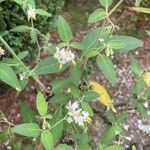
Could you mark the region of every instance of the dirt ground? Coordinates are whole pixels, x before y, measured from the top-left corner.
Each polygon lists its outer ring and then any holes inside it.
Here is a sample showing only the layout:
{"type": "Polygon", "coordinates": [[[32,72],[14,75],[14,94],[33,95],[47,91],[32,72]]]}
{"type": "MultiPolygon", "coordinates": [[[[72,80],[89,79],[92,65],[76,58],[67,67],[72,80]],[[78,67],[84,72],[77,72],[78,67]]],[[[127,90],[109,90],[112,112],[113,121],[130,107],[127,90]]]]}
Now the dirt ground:
{"type": "MultiPolygon", "coordinates": [[[[117,10],[112,19],[120,28],[118,33],[125,33],[129,35],[134,36],[144,41],[144,46],[134,51],[133,53],[140,63],[141,68],[144,70],[150,70],[150,39],[144,30],[148,29],[149,25],[150,25],[147,19],[148,16],[135,13],[135,12],[128,11],[128,3],[127,5],[121,9],[117,10]]],[[[111,95],[115,95],[113,97],[118,113],[122,111],[124,106],[128,102],[130,94],[129,91],[129,86],[134,82],[134,78],[129,68],[129,53],[122,53],[113,57],[119,57],[119,64],[115,64],[116,69],[118,78],[118,85],[113,89],[100,73],[101,72],[95,71],[93,72],[92,77],[98,81],[106,85],[108,89],[111,89],[110,92],[111,95]]],[[[0,110],[5,114],[9,121],[15,124],[19,123],[21,120],[18,105],[19,101],[22,100],[34,109],[35,109],[35,99],[37,84],[31,79],[28,85],[23,92],[18,96],[15,91],[6,85],[0,84],[0,110]]],[[[96,27],[98,25],[86,25],[86,21],[87,17],[92,10],[97,7],[97,2],[88,0],[89,3],[79,1],[76,5],[70,3],[64,10],[63,13],[70,21],[73,25],[73,27],[77,33],[76,34],[76,39],[80,40],[82,35],[85,34],[85,30],[90,30],[96,27]],[[78,32],[80,28],[83,32],[78,32]],[[75,14],[76,8],[78,13],[75,14]],[[77,20],[79,23],[76,24],[77,20]]],[[[150,125],[150,120],[141,119],[143,118],[141,116],[136,110],[131,109],[127,110],[128,118],[124,125],[126,129],[126,133],[128,138],[126,138],[124,144],[129,149],[131,144],[135,144],[138,146],[138,150],[150,150],[150,134],[147,134],[138,129],[138,123],[141,122],[150,125]]],[[[93,119],[93,123],[89,131],[91,135],[91,141],[97,143],[101,135],[102,131],[105,126],[105,120],[100,116],[101,111],[96,102],[92,103],[93,108],[96,113],[93,119]]],[[[41,79],[45,84],[61,76],[63,74],[58,74],[56,75],[50,75],[42,76],[41,79]]],[[[7,146],[3,146],[1,142],[0,149],[7,149],[7,146]]],[[[150,110],[150,102],[146,105],[150,110]]],[[[67,76],[67,70],[63,75],[62,76],[67,76]]],[[[55,36],[56,40],[57,40],[57,35],[55,36]]]]}

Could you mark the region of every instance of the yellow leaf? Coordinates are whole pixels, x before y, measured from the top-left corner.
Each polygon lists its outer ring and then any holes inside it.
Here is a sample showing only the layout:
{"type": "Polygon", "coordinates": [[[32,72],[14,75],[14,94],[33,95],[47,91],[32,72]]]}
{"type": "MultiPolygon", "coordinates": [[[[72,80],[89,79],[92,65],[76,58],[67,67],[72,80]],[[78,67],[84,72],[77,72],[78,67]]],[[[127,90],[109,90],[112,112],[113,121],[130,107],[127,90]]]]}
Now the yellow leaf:
{"type": "Polygon", "coordinates": [[[61,70],[63,66],[64,65],[60,64],[59,69],[61,70]]]}
{"type": "Polygon", "coordinates": [[[144,82],[148,85],[146,86],[150,87],[150,72],[145,72],[143,76],[144,80],[144,82]]]}
{"type": "Polygon", "coordinates": [[[73,59],[72,61],[72,64],[75,65],[76,65],[76,63],[73,59]]]}
{"type": "Polygon", "coordinates": [[[100,95],[99,100],[101,103],[109,108],[111,108],[113,112],[116,112],[115,107],[114,109],[113,103],[105,88],[103,86],[96,82],[92,81],[91,82],[90,80],[89,85],[93,87],[91,88],[100,95]]]}

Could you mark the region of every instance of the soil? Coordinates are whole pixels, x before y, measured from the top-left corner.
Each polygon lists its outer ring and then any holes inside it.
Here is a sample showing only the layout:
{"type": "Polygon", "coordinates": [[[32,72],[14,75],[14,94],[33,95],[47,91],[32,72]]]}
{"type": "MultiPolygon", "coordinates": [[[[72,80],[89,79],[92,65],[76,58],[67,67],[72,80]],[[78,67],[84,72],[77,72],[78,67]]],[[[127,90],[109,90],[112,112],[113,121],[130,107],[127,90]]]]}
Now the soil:
{"type": "MultiPolygon", "coordinates": [[[[143,70],[150,70],[150,39],[144,30],[148,29],[149,26],[146,15],[137,14],[137,13],[129,11],[127,7],[123,7],[121,11],[119,8],[112,19],[121,29],[117,32],[133,35],[138,38],[144,41],[144,46],[132,52],[139,61],[140,65],[143,70]],[[137,16],[136,21],[134,19],[135,16],[137,16]],[[138,30],[138,33],[133,32],[138,30]],[[139,22],[140,19],[143,22],[139,22]]],[[[130,95],[129,91],[129,87],[134,81],[134,77],[131,72],[129,68],[129,53],[124,53],[120,55],[116,54],[114,57],[119,59],[119,64],[115,64],[117,74],[118,78],[118,86],[112,88],[108,82],[99,71],[94,71],[92,74],[92,78],[100,82],[107,87],[110,91],[110,95],[112,95],[114,100],[115,106],[118,112],[121,112],[124,108],[124,106],[128,103],[130,95]]],[[[37,84],[31,79],[29,83],[23,92],[17,95],[15,91],[6,85],[0,84],[0,111],[2,111],[10,122],[17,124],[21,122],[21,119],[18,105],[20,100],[23,100],[27,104],[35,111],[35,99],[37,87],[37,84]]],[[[98,4],[95,0],[93,1],[88,0],[88,2],[79,0],[76,4],[70,2],[66,8],[63,13],[70,21],[75,29],[78,33],[76,33],[76,40],[80,40],[82,35],[84,35],[86,30],[90,30],[94,28],[100,24],[90,25],[85,25],[85,21],[90,12],[96,8],[98,4]],[[79,10],[78,14],[75,14],[75,10],[79,10]],[[76,24],[75,22],[80,20],[80,22],[76,24]],[[77,31],[82,28],[82,32],[77,31]]],[[[139,150],[150,150],[150,134],[143,133],[138,127],[138,122],[142,122],[146,124],[150,125],[150,121],[142,118],[140,114],[135,110],[130,107],[128,111],[127,109],[128,118],[124,125],[126,130],[126,135],[124,144],[128,149],[132,144],[136,144],[139,150]]],[[[106,124],[105,120],[102,118],[101,113],[103,114],[104,112],[101,108],[97,102],[93,102],[92,104],[95,115],[93,119],[93,123],[89,129],[91,142],[98,143],[102,132],[106,124]]],[[[45,84],[61,76],[67,76],[67,71],[62,74],[58,74],[41,76],[40,78],[45,84]]],[[[7,143],[0,143],[0,149],[9,149],[7,143]]],[[[150,111],[150,100],[147,105],[147,106],[150,111]]],[[[57,34],[55,34],[55,37],[57,41],[57,34]]],[[[4,124],[0,124],[0,126],[4,126],[4,124]]]]}

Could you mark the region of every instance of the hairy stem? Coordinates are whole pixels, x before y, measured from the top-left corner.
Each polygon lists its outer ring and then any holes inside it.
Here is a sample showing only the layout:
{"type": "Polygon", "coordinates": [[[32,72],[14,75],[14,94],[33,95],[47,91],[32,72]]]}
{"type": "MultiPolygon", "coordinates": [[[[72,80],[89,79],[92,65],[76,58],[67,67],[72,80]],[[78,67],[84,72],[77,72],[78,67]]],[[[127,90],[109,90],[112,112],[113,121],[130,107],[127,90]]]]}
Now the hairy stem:
{"type": "Polygon", "coordinates": [[[45,130],[45,132],[50,130],[55,127],[67,118],[67,114],[66,116],[55,124],[49,128],[50,129],[45,130]]]}
{"type": "Polygon", "coordinates": [[[27,68],[25,65],[15,53],[12,49],[2,37],[0,35],[0,41],[4,44],[6,48],[9,52],[19,63],[25,70],[28,70],[28,66],[27,68]]]}
{"type": "MultiPolygon", "coordinates": [[[[38,39],[36,37],[36,42],[38,50],[38,52],[36,60],[38,61],[40,58],[41,49],[39,43],[38,39]]],[[[33,29],[35,30],[33,19],[31,19],[31,24],[33,29]]]]}
{"type": "Polygon", "coordinates": [[[45,89],[46,88],[44,84],[38,79],[39,78],[35,76],[30,73],[31,71],[29,69],[21,60],[16,54],[13,50],[1,36],[0,37],[0,41],[4,44],[6,48],[9,52],[18,62],[23,68],[26,72],[27,70],[27,73],[31,75],[34,79],[41,87],[45,89]]]}
{"type": "Polygon", "coordinates": [[[120,0],[112,9],[108,14],[107,17],[109,17],[117,8],[123,1],[124,0],[120,0]]]}

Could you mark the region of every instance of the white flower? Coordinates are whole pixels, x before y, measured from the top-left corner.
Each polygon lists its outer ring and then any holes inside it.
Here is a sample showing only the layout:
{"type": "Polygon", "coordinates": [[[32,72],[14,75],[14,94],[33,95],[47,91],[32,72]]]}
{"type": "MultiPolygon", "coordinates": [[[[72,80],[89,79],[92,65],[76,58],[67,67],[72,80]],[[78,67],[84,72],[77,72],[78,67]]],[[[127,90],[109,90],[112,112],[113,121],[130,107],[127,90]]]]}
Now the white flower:
{"type": "Polygon", "coordinates": [[[133,140],[132,139],[131,137],[126,136],[125,138],[129,141],[133,140]]]}
{"type": "Polygon", "coordinates": [[[4,55],[5,54],[5,50],[0,47],[0,56],[4,55]]]}
{"type": "Polygon", "coordinates": [[[75,110],[79,108],[79,103],[78,102],[74,102],[72,105],[73,110],[75,110]]]}
{"type": "Polygon", "coordinates": [[[150,134],[150,125],[146,125],[141,123],[137,125],[139,126],[138,127],[139,129],[147,134],[150,134]]]}
{"type": "Polygon", "coordinates": [[[145,102],[144,103],[145,108],[148,108],[149,107],[149,103],[147,101],[145,102]]]}
{"type": "Polygon", "coordinates": [[[83,115],[85,122],[86,120],[89,115],[89,113],[88,112],[82,111],[82,115],[83,115]]]}
{"type": "Polygon", "coordinates": [[[22,80],[26,78],[26,72],[24,70],[23,72],[19,74],[20,81],[21,80],[22,80]]]}
{"type": "Polygon", "coordinates": [[[98,40],[102,43],[105,41],[103,40],[105,39],[101,38],[98,40]]]}
{"type": "Polygon", "coordinates": [[[79,115],[80,116],[75,117],[75,123],[79,126],[84,126],[85,121],[84,120],[83,116],[79,115]]]}
{"type": "Polygon", "coordinates": [[[28,19],[28,20],[32,19],[36,20],[36,12],[34,8],[33,9],[31,5],[30,5],[27,11],[28,19]]]}
{"type": "Polygon", "coordinates": [[[108,43],[105,51],[107,57],[108,56],[113,55],[113,51],[110,45],[108,43]]]}
{"type": "Polygon", "coordinates": [[[73,121],[74,120],[70,117],[67,117],[67,121],[68,123],[72,123],[73,121]]]}
{"type": "Polygon", "coordinates": [[[76,111],[74,110],[78,109],[79,105],[78,102],[74,102],[72,105],[70,100],[66,106],[66,107],[69,111],[73,111],[71,110],[76,111]]]}
{"type": "Polygon", "coordinates": [[[57,47],[56,46],[56,51],[54,55],[54,56],[58,61],[61,65],[65,64],[70,61],[72,61],[74,64],[75,54],[70,51],[72,50],[67,50],[64,48],[60,49],[57,47]]]}
{"type": "Polygon", "coordinates": [[[80,108],[79,107],[79,103],[77,102],[73,102],[72,104],[70,100],[66,106],[67,110],[68,108],[68,113],[67,122],[70,123],[75,122],[75,124],[77,124],[79,126],[84,126],[84,125],[86,122],[89,123],[91,122],[91,120],[89,116],[89,113],[84,111],[80,108]]]}
{"type": "Polygon", "coordinates": [[[118,131],[117,129],[115,132],[115,135],[119,135],[120,133],[119,129],[118,131]]]}

